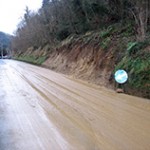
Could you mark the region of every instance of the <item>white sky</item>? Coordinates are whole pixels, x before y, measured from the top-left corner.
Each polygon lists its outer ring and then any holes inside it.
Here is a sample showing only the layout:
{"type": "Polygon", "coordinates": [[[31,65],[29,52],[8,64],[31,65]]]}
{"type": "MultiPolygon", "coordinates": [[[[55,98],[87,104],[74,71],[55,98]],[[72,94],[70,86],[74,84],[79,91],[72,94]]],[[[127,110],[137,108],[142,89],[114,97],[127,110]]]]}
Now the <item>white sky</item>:
{"type": "Polygon", "coordinates": [[[35,11],[39,9],[40,8],[42,4],[42,0],[0,0],[0,31],[11,34],[13,34],[13,33],[17,28],[18,23],[19,23],[21,18],[23,15],[25,11],[26,6],[30,7],[29,8],[29,10],[35,11]]]}

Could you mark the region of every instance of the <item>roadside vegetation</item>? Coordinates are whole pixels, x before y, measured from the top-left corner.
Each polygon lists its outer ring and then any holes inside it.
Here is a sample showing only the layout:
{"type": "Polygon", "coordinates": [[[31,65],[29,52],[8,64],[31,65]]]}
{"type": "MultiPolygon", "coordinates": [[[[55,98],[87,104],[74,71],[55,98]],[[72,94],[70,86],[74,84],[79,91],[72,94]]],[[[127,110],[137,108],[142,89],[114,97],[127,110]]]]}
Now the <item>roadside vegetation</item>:
{"type": "Polygon", "coordinates": [[[77,75],[77,77],[89,80],[97,84],[101,83],[105,86],[111,85],[114,86],[113,77],[114,72],[118,69],[125,69],[129,75],[129,80],[125,85],[127,94],[137,95],[150,98],[149,89],[150,91],[150,4],[149,0],[93,0],[43,0],[42,6],[37,13],[32,12],[27,7],[22,20],[19,25],[15,35],[12,40],[12,49],[14,50],[15,58],[21,60],[35,63],[40,65],[43,64],[50,68],[64,73],[77,75]]]}
{"type": "Polygon", "coordinates": [[[42,65],[42,63],[46,60],[46,56],[41,56],[37,57],[33,55],[28,55],[30,56],[26,55],[23,56],[18,57],[20,56],[18,56],[13,58],[21,61],[27,62],[38,65],[42,65]]]}
{"type": "MultiPolygon", "coordinates": [[[[150,93],[149,95],[150,87],[150,49],[149,45],[150,45],[149,39],[148,41],[140,42],[132,42],[128,43],[127,50],[123,58],[117,65],[115,69],[115,70],[122,69],[126,70],[128,73],[129,78],[127,86],[133,89],[139,93],[141,92],[143,97],[146,97],[150,98],[150,93]]],[[[131,95],[133,93],[129,91],[128,91],[131,95]]]]}
{"type": "Polygon", "coordinates": [[[10,56],[11,54],[10,48],[11,46],[11,37],[12,39],[11,35],[6,34],[2,32],[0,32],[0,57],[1,59],[4,55],[5,58],[7,56],[12,57],[10,56]]]}

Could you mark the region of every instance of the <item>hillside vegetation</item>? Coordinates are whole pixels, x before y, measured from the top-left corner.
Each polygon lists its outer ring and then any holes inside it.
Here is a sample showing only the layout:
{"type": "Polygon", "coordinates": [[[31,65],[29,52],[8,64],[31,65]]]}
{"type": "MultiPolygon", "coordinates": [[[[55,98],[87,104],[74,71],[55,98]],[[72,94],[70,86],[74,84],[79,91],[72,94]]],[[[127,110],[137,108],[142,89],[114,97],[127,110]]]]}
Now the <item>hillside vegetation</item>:
{"type": "Polygon", "coordinates": [[[11,40],[11,36],[2,32],[0,32],[0,56],[3,55],[3,56],[11,54],[10,53],[10,48],[11,40]]]}
{"type": "Polygon", "coordinates": [[[31,62],[45,66],[56,71],[71,75],[71,76],[89,81],[93,83],[115,89],[114,72],[119,69],[124,69],[128,72],[129,78],[128,82],[124,86],[125,92],[134,95],[150,98],[150,35],[149,37],[150,27],[150,5],[148,0],[130,0],[132,1],[124,0],[113,0],[109,1],[97,0],[92,1],[88,0],[43,0],[43,4],[38,13],[34,13],[27,9],[24,15],[24,18],[20,24],[12,41],[12,47],[14,50],[15,58],[21,60],[31,62]]]}

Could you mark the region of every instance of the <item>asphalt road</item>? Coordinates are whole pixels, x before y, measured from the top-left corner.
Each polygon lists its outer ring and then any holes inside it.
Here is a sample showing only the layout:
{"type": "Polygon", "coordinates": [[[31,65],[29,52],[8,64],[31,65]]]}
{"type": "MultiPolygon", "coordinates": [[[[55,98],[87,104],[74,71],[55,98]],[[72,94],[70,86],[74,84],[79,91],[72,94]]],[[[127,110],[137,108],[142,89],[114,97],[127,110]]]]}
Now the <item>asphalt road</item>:
{"type": "Polygon", "coordinates": [[[139,98],[122,94],[118,94],[110,90],[106,90],[105,88],[100,88],[90,84],[76,80],[61,74],[42,68],[24,63],[11,60],[0,60],[0,150],[150,150],[150,100],[139,98]]]}

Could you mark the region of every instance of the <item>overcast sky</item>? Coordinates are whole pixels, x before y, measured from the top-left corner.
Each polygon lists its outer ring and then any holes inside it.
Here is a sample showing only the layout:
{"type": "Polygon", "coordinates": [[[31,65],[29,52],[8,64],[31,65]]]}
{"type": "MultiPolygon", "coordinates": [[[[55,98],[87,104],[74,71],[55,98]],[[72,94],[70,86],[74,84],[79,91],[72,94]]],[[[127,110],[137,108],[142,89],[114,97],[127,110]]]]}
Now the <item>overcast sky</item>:
{"type": "Polygon", "coordinates": [[[28,6],[30,10],[32,10],[36,11],[40,8],[42,4],[42,0],[0,0],[0,31],[11,34],[13,34],[13,33],[17,27],[18,24],[25,11],[26,6],[28,6]]]}

